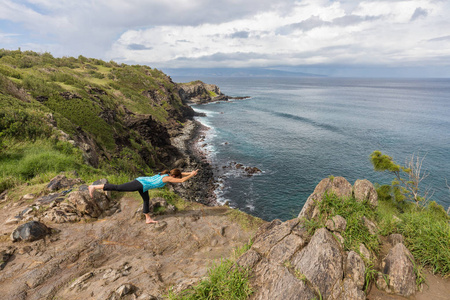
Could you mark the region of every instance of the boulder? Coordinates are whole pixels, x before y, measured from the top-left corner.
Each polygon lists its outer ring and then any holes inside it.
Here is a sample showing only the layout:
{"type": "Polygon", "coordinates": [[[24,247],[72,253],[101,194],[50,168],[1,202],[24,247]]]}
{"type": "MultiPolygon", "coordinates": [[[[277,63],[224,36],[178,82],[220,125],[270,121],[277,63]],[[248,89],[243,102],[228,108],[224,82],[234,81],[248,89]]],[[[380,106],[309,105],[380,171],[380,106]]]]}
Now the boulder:
{"type": "Polygon", "coordinates": [[[73,186],[84,182],[81,179],[77,178],[78,179],[67,178],[64,174],[60,174],[53,178],[47,186],[48,191],[56,191],[64,188],[68,188],[73,186]]]}
{"type": "Polygon", "coordinates": [[[316,206],[317,203],[322,201],[323,197],[325,193],[333,193],[337,196],[341,198],[348,198],[352,196],[352,187],[350,183],[343,177],[335,177],[331,179],[327,178],[323,179],[316,187],[313,193],[308,198],[306,202],[298,216],[300,218],[313,219],[317,216],[319,212],[316,206]]]}
{"type": "Polygon", "coordinates": [[[382,266],[382,271],[385,276],[386,274],[389,282],[386,282],[381,274],[376,282],[379,288],[384,290],[389,293],[392,293],[407,297],[414,294],[416,290],[416,276],[414,271],[413,256],[405,246],[401,243],[397,243],[388,253],[386,257],[383,259],[382,266]]]}
{"type": "Polygon", "coordinates": [[[102,193],[94,193],[94,197],[91,198],[88,191],[74,191],[67,197],[67,201],[75,207],[78,212],[82,215],[86,215],[93,218],[97,218],[102,215],[103,212],[107,210],[110,206],[110,201],[107,196],[102,193]]]}
{"type": "Polygon", "coordinates": [[[309,300],[317,297],[312,288],[303,280],[301,280],[291,273],[288,268],[282,266],[277,264],[270,264],[266,261],[262,261],[254,270],[254,278],[256,279],[252,284],[255,291],[251,298],[257,300],[278,299],[305,300],[309,300]]]}
{"type": "Polygon", "coordinates": [[[15,242],[20,240],[29,242],[43,238],[51,232],[51,229],[44,224],[37,221],[31,221],[21,225],[16,228],[11,235],[12,242],[15,242]]]}
{"type": "Polygon", "coordinates": [[[359,251],[361,255],[365,258],[369,260],[371,259],[371,254],[370,252],[365,245],[361,243],[359,247],[359,251]]]}
{"type": "Polygon", "coordinates": [[[394,246],[399,243],[404,243],[404,237],[400,234],[392,234],[388,236],[388,242],[393,246],[394,246]]]}
{"type": "Polygon", "coordinates": [[[378,231],[378,229],[375,223],[370,220],[364,216],[363,215],[362,220],[364,225],[368,230],[370,234],[375,235],[378,231]]]}
{"type": "Polygon", "coordinates": [[[354,196],[356,200],[361,202],[366,201],[368,201],[371,206],[375,208],[378,204],[378,196],[375,188],[371,182],[365,179],[363,180],[356,180],[354,184],[353,191],[354,189],[354,196]]]}
{"type": "Polygon", "coordinates": [[[342,216],[336,215],[331,219],[327,220],[325,227],[331,231],[343,232],[346,228],[347,222],[342,216]]]}
{"type": "Polygon", "coordinates": [[[344,272],[345,278],[348,278],[355,283],[356,287],[362,291],[364,285],[365,279],[365,265],[363,260],[356,252],[352,251],[350,251],[347,256],[347,259],[345,263],[344,272]]]}
{"type": "Polygon", "coordinates": [[[321,228],[316,231],[309,244],[302,250],[294,255],[292,262],[293,267],[306,277],[307,279],[313,286],[318,288],[323,299],[328,299],[332,292],[334,285],[343,278],[343,258],[340,250],[340,246],[331,233],[326,228],[321,228]]]}

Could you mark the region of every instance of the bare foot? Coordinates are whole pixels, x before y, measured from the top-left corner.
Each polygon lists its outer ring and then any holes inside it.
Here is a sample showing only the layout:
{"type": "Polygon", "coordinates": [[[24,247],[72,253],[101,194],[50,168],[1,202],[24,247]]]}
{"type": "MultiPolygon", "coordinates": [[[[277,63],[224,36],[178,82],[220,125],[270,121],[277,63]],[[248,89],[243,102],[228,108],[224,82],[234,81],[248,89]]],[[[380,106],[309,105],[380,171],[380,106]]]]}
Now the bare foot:
{"type": "Polygon", "coordinates": [[[151,219],[146,219],[146,224],[158,223],[158,221],[151,219]]]}
{"type": "Polygon", "coordinates": [[[93,197],[93,193],[95,190],[94,186],[93,185],[89,185],[91,186],[88,186],[89,194],[92,199],[93,197]]]}

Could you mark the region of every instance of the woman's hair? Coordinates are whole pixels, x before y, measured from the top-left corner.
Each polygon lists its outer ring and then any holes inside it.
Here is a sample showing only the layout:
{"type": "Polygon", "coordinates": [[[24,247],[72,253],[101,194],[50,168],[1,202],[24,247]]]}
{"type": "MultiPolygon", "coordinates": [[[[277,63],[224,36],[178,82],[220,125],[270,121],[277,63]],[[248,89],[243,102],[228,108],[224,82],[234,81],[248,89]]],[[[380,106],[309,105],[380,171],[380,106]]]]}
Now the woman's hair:
{"type": "Polygon", "coordinates": [[[177,178],[182,178],[182,173],[180,169],[176,168],[169,171],[170,170],[165,170],[160,173],[162,175],[169,174],[169,175],[174,177],[177,178]]]}

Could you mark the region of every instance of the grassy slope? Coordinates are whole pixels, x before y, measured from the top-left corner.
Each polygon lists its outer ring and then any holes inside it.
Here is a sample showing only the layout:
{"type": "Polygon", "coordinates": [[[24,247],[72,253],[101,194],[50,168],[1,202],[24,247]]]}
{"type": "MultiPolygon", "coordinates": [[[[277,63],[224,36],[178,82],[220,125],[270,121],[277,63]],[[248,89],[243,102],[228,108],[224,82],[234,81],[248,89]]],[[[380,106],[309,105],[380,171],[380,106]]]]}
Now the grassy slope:
{"type": "Polygon", "coordinates": [[[156,148],[148,141],[142,140],[138,133],[127,129],[122,122],[125,112],[124,108],[136,114],[148,114],[163,126],[171,122],[168,110],[179,111],[183,105],[170,78],[158,70],[145,66],[132,66],[82,57],[75,58],[71,57],[55,58],[49,53],[40,54],[33,52],[10,51],[0,49],[0,192],[27,182],[38,182],[45,180],[59,172],[76,170],[86,181],[101,175],[131,178],[138,173],[151,173],[156,163],[156,148]],[[91,138],[102,152],[98,168],[88,167],[84,162],[82,152],[71,144],[61,140],[61,130],[72,138],[81,132],[91,138]],[[126,145],[118,146],[115,140],[116,136],[124,136],[128,139],[126,145]],[[115,113],[111,121],[100,116],[109,112],[115,113]],[[150,159],[145,160],[137,153],[149,153],[150,159]],[[152,97],[145,96],[145,92],[151,92],[152,97]]]}

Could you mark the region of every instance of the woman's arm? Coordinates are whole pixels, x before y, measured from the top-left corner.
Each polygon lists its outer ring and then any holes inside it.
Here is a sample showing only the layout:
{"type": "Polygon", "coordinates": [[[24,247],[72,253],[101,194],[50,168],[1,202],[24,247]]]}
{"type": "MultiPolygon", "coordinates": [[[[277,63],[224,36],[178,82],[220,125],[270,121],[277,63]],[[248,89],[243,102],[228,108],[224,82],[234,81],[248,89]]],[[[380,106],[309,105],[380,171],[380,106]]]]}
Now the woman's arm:
{"type": "Polygon", "coordinates": [[[193,176],[197,175],[198,170],[196,170],[189,173],[185,173],[188,174],[188,175],[182,178],[176,178],[169,176],[167,176],[162,179],[164,181],[162,182],[178,183],[182,183],[193,177],[193,176]]]}

